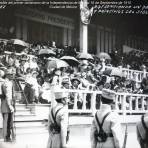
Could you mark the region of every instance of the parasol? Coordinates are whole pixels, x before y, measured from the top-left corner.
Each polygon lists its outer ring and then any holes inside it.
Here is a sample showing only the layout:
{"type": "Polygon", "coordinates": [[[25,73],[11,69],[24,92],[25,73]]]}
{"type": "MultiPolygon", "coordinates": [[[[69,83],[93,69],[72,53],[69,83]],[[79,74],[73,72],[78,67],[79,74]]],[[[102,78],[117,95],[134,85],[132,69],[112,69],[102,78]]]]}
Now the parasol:
{"type": "Polygon", "coordinates": [[[64,56],[59,59],[66,61],[69,65],[73,66],[77,66],[81,63],[74,57],[70,56],[64,56]]]}
{"type": "Polygon", "coordinates": [[[113,68],[111,72],[111,76],[113,76],[122,77],[123,75],[122,70],[118,68],[113,68]]]}
{"type": "Polygon", "coordinates": [[[54,58],[52,59],[49,61],[48,61],[46,65],[47,69],[56,68],[68,67],[69,65],[67,62],[59,59],[54,58]]]}
{"type": "Polygon", "coordinates": [[[110,60],[111,58],[109,54],[104,52],[101,52],[98,57],[101,59],[106,59],[110,60]]]}
{"type": "Polygon", "coordinates": [[[56,53],[50,49],[47,48],[39,50],[38,55],[56,55],[56,53]]]}
{"type": "Polygon", "coordinates": [[[6,43],[11,43],[12,44],[21,46],[26,47],[28,47],[28,45],[25,41],[18,39],[11,39],[6,43]]]}
{"type": "Polygon", "coordinates": [[[87,53],[81,53],[78,55],[78,59],[84,59],[89,60],[93,60],[93,56],[91,54],[87,53]]]}

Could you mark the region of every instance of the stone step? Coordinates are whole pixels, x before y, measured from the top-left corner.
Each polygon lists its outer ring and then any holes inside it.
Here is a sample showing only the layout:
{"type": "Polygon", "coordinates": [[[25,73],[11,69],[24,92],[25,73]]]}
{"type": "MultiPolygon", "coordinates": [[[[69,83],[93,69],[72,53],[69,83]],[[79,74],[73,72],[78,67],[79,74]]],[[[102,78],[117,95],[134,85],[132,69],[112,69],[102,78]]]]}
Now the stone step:
{"type": "Polygon", "coordinates": [[[36,113],[32,113],[29,111],[22,111],[20,112],[15,112],[15,117],[20,116],[34,116],[35,114],[36,113]]]}
{"type": "Polygon", "coordinates": [[[35,134],[44,133],[48,133],[48,132],[47,128],[43,126],[43,127],[27,128],[16,128],[16,135],[30,134],[35,134]]]}
{"type": "Polygon", "coordinates": [[[29,111],[30,113],[30,108],[16,108],[16,112],[20,112],[29,111]]]}
{"type": "Polygon", "coordinates": [[[35,121],[37,122],[15,122],[15,127],[18,128],[31,128],[44,127],[45,129],[46,126],[44,122],[40,121],[39,122],[35,121]]]}

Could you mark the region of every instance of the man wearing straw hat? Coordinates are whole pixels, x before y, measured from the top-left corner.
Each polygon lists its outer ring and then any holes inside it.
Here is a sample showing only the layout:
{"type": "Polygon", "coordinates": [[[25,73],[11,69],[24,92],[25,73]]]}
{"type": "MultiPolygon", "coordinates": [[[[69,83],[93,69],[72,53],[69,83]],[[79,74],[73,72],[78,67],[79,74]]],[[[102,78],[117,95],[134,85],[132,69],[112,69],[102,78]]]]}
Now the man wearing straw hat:
{"type": "Polygon", "coordinates": [[[123,135],[121,129],[121,125],[119,115],[115,112],[111,111],[111,106],[114,100],[115,96],[115,92],[107,89],[103,89],[101,99],[102,103],[99,111],[97,111],[93,120],[91,128],[91,148],[122,148],[123,142],[123,135]]]}
{"type": "Polygon", "coordinates": [[[62,88],[56,88],[54,93],[56,102],[57,102],[56,106],[52,107],[49,113],[48,126],[49,136],[48,145],[47,143],[47,148],[67,148],[68,132],[68,113],[67,100],[68,94],[64,92],[60,89],[62,88]]]}

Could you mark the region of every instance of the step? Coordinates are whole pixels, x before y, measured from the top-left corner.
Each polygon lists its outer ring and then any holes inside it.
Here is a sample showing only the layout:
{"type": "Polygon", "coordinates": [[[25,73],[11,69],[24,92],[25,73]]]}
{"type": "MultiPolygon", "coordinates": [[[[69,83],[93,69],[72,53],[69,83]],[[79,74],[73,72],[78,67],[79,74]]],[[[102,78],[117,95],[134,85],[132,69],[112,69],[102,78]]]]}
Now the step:
{"type": "Polygon", "coordinates": [[[30,111],[30,108],[22,108],[18,107],[20,108],[16,108],[16,112],[19,112],[30,111]]]}
{"type": "Polygon", "coordinates": [[[48,133],[48,131],[46,127],[37,127],[35,128],[16,128],[16,135],[30,134],[35,134],[44,133],[48,133]]]}
{"type": "Polygon", "coordinates": [[[45,129],[46,126],[44,122],[40,121],[41,122],[16,122],[15,125],[16,128],[31,128],[44,127],[45,129]]]}
{"type": "Polygon", "coordinates": [[[30,111],[23,111],[25,112],[22,111],[20,112],[15,112],[15,116],[32,116],[33,115],[34,117],[35,113],[31,113],[30,111]]]}

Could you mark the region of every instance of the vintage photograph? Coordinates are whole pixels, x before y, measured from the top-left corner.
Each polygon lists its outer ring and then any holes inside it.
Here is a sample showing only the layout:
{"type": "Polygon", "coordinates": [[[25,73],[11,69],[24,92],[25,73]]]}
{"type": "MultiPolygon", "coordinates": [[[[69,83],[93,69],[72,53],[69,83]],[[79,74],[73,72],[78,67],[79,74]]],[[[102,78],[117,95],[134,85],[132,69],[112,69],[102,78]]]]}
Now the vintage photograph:
{"type": "Polygon", "coordinates": [[[130,0],[121,1],[113,0],[48,0],[43,1],[39,0],[34,1],[26,0],[5,0],[0,3],[0,148],[102,148],[148,148],[148,44],[148,2],[145,0],[139,2],[130,0]]]}

